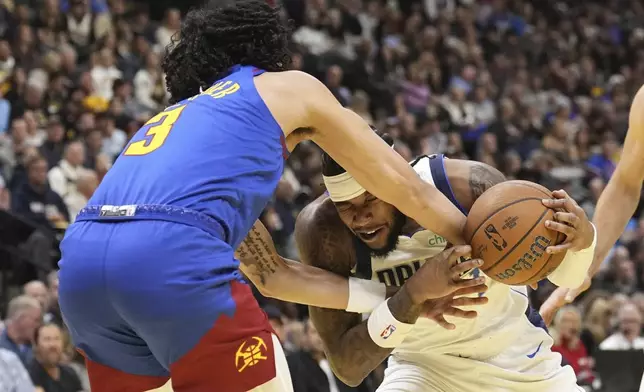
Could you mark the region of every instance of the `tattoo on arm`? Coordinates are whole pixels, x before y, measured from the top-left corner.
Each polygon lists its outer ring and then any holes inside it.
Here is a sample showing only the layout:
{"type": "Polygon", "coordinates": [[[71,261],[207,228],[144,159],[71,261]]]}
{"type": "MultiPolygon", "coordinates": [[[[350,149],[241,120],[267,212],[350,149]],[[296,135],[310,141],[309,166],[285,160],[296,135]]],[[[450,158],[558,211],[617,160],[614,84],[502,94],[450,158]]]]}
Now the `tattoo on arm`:
{"type": "MultiPolygon", "coordinates": [[[[362,315],[343,311],[310,307],[310,316],[324,343],[326,353],[336,376],[349,385],[358,385],[365,377],[388,357],[392,349],[381,347],[375,344],[369,335],[366,321],[362,321],[362,315]]],[[[310,264],[344,276],[349,276],[356,259],[350,233],[342,223],[334,210],[306,216],[306,211],[301,215],[296,224],[296,239],[302,260],[306,264],[310,264]]],[[[388,302],[390,310],[396,319],[405,323],[414,323],[420,313],[420,306],[414,306],[406,290],[400,288],[388,302]]],[[[319,206],[324,211],[326,206],[319,206]]]]}
{"type": "Polygon", "coordinates": [[[257,285],[265,286],[269,277],[277,271],[280,266],[284,264],[275,247],[269,233],[262,223],[258,219],[235,253],[236,257],[240,260],[242,270],[251,281],[257,285]]]}
{"type": "Polygon", "coordinates": [[[505,176],[498,170],[488,165],[481,163],[475,163],[473,162],[470,169],[469,178],[469,184],[471,192],[472,201],[474,201],[483,194],[486,190],[499,183],[505,181],[505,176]]]}

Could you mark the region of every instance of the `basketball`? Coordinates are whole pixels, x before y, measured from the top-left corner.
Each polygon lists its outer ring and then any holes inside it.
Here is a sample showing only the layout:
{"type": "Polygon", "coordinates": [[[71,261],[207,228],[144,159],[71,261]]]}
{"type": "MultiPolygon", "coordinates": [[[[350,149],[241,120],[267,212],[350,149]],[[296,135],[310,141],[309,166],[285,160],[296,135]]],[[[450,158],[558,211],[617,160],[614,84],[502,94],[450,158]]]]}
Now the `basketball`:
{"type": "Polygon", "coordinates": [[[561,243],[566,239],[564,234],[546,228],[545,220],[554,220],[554,211],[542,205],[543,198],[551,198],[551,191],[540,185],[525,181],[507,181],[494,186],[481,195],[475,202],[469,213],[464,232],[464,238],[472,245],[472,258],[481,258],[484,263],[479,269],[492,279],[508,285],[527,285],[534,284],[545,278],[559,266],[565,256],[565,252],[550,255],[545,251],[547,247],[561,243]]]}

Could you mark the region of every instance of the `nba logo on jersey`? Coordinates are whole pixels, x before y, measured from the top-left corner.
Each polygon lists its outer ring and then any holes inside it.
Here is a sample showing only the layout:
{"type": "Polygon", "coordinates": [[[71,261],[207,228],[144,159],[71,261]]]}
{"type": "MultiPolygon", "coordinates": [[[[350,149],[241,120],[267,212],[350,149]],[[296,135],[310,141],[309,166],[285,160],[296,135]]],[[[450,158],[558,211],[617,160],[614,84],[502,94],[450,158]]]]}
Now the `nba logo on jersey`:
{"type": "Polygon", "coordinates": [[[136,205],[113,206],[111,205],[102,205],[100,212],[100,216],[107,217],[131,217],[135,215],[137,207],[136,205]]]}
{"type": "Polygon", "coordinates": [[[381,332],[380,336],[381,338],[386,339],[391,336],[396,329],[396,327],[395,326],[390,324],[381,332]]]}

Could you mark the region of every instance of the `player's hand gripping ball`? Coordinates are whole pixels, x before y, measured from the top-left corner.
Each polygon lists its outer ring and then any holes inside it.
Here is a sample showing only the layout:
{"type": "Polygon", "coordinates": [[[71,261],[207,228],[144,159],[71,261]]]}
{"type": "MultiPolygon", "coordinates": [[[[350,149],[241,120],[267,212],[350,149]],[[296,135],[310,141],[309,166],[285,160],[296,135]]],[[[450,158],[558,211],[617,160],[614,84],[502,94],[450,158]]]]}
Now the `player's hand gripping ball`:
{"type": "Polygon", "coordinates": [[[481,270],[492,279],[510,285],[534,285],[554,271],[562,261],[567,250],[581,250],[591,245],[594,233],[592,226],[581,208],[563,191],[552,192],[540,185],[525,181],[508,181],[496,185],[488,190],[476,200],[469,213],[464,232],[465,240],[472,244],[472,257],[484,260],[481,270]]]}

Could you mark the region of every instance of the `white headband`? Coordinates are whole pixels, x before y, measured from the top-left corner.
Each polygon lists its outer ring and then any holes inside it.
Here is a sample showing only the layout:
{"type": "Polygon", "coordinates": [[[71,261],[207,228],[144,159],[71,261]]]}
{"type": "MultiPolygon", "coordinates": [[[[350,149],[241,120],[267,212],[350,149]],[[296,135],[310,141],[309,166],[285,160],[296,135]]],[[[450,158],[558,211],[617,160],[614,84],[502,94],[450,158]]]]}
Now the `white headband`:
{"type": "MultiPolygon", "coordinates": [[[[345,172],[338,175],[330,176],[323,176],[323,180],[332,201],[335,202],[341,202],[349,200],[362,194],[366,191],[353,177],[349,172],[345,172]]],[[[395,145],[390,145],[393,150],[395,145]]]]}
{"type": "Polygon", "coordinates": [[[324,182],[331,199],[334,202],[340,202],[349,200],[363,194],[365,190],[347,171],[341,174],[333,176],[323,176],[324,182]]]}

